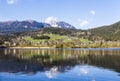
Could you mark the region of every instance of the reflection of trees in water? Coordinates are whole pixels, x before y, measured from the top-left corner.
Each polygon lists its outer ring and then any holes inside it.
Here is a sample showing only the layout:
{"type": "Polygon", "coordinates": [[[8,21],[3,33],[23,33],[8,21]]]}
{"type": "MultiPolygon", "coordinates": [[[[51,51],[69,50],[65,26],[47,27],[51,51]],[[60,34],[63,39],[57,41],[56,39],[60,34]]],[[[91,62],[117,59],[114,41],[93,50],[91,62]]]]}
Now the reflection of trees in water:
{"type": "Polygon", "coordinates": [[[49,69],[54,66],[57,66],[59,71],[62,72],[64,72],[67,68],[67,70],[70,69],[76,65],[76,64],[83,63],[85,62],[84,55],[81,55],[81,51],[69,50],[61,50],[63,49],[59,50],[24,50],[6,49],[4,50],[0,50],[1,55],[0,58],[1,60],[0,67],[1,65],[0,69],[1,71],[14,72],[22,72],[20,71],[26,72],[30,72],[28,73],[32,74],[38,71],[45,71],[49,69]],[[84,62],[83,60],[84,58],[84,62]]]}
{"type": "Polygon", "coordinates": [[[21,71],[26,73],[33,74],[37,72],[38,71],[43,71],[50,70],[53,66],[57,66],[59,72],[63,72],[67,70],[69,70],[75,66],[75,65],[80,64],[88,64],[97,66],[107,68],[114,69],[119,72],[120,72],[119,66],[120,68],[120,63],[119,57],[120,57],[119,53],[120,51],[118,50],[113,50],[115,51],[109,50],[83,50],[69,49],[63,50],[65,49],[53,49],[35,50],[30,50],[10,49],[6,49],[4,50],[0,50],[0,66],[0,71],[7,72],[21,72],[21,71]]]}
{"type": "Polygon", "coordinates": [[[112,69],[118,72],[120,72],[120,51],[116,50],[117,51],[113,51],[109,50],[111,51],[98,51],[101,53],[96,53],[95,55],[89,54],[90,63],[88,64],[93,65],[99,67],[107,68],[112,69]]]}

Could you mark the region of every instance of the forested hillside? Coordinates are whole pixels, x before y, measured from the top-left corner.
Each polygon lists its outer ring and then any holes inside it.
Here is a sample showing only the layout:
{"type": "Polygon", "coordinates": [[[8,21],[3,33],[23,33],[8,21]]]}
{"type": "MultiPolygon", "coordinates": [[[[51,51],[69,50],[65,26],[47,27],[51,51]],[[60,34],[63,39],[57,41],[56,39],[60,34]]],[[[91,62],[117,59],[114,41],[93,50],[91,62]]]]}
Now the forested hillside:
{"type": "Polygon", "coordinates": [[[116,40],[120,40],[120,22],[118,22],[116,23],[108,26],[104,26],[92,29],[88,30],[88,31],[92,33],[93,36],[99,36],[103,38],[103,39],[108,41],[109,40],[113,41],[116,40]]]}

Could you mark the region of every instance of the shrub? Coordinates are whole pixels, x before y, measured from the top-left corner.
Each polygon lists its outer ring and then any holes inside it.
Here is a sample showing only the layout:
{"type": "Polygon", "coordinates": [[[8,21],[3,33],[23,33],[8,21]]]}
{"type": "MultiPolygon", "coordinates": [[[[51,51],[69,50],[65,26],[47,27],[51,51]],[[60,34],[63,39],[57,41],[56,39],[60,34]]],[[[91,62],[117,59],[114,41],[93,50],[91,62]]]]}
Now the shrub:
{"type": "Polygon", "coordinates": [[[33,39],[50,39],[50,37],[45,35],[41,35],[43,36],[34,36],[33,39]]]}

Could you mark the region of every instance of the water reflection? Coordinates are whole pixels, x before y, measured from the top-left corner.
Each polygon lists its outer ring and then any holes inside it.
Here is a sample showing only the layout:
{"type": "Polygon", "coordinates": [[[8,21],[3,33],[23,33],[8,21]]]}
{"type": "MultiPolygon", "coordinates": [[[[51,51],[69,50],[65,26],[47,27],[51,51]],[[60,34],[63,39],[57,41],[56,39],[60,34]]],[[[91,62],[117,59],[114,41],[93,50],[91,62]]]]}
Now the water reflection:
{"type": "Polygon", "coordinates": [[[89,72],[87,68],[81,67],[80,68],[80,73],[84,75],[88,74],[89,72]]]}
{"type": "Polygon", "coordinates": [[[57,75],[58,71],[58,67],[55,66],[50,69],[50,70],[45,72],[46,76],[49,78],[53,78],[57,75]]]}
{"type": "MultiPolygon", "coordinates": [[[[21,72],[26,74],[33,75],[40,71],[41,72],[45,72],[45,73],[48,78],[52,78],[56,76],[58,72],[62,73],[72,69],[73,68],[77,65],[81,64],[81,65],[85,64],[94,66],[98,67],[105,68],[113,70],[117,72],[120,72],[120,54],[120,50],[95,50],[77,49],[38,49],[26,49],[28,50],[22,49],[0,49],[0,72],[16,73],[21,72]]],[[[80,73],[83,74],[87,74],[90,72],[86,69],[81,67],[80,69],[80,73]]]]}

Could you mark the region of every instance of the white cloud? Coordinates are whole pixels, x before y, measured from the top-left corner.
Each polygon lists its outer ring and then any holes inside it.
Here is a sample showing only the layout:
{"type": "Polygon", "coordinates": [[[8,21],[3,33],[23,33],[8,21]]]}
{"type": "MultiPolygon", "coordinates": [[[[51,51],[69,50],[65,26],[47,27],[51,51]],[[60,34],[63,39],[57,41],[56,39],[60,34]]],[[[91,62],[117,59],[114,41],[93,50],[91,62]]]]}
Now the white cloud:
{"type": "Polygon", "coordinates": [[[81,20],[79,17],[77,20],[78,23],[79,21],[79,25],[82,27],[83,26],[89,25],[93,20],[93,18],[96,13],[94,10],[92,10],[88,13],[92,15],[87,17],[89,18],[81,20]]]}
{"type": "Polygon", "coordinates": [[[10,4],[14,4],[19,0],[7,0],[7,3],[10,4]]]}
{"type": "Polygon", "coordinates": [[[93,10],[92,10],[89,12],[93,15],[95,15],[97,13],[93,10]]]}
{"type": "Polygon", "coordinates": [[[89,21],[85,20],[84,20],[80,22],[80,26],[85,26],[89,24],[89,21]]]}
{"type": "Polygon", "coordinates": [[[45,22],[50,24],[51,26],[56,27],[57,27],[57,22],[59,21],[57,17],[56,17],[51,16],[47,18],[46,17],[45,22]]]}

